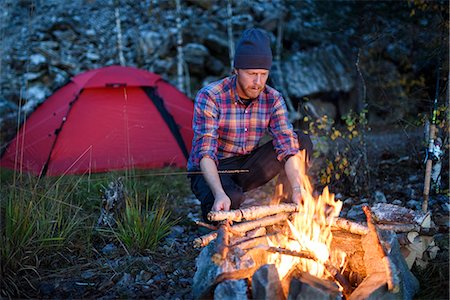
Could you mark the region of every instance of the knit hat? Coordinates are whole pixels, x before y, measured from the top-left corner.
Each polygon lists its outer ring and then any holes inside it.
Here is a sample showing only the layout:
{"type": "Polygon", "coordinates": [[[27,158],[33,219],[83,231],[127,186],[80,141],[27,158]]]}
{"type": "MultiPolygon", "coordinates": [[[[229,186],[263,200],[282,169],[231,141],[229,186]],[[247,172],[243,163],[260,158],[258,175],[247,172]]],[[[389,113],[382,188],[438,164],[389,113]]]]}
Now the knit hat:
{"type": "Polygon", "coordinates": [[[263,69],[270,70],[272,62],[272,53],[270,45],[270,41],[268,35],[264,31],[257,29],[252,28],[244,31],[240,39],[237,44],[235,51],[234,64],[235,69],[263,69]]]}

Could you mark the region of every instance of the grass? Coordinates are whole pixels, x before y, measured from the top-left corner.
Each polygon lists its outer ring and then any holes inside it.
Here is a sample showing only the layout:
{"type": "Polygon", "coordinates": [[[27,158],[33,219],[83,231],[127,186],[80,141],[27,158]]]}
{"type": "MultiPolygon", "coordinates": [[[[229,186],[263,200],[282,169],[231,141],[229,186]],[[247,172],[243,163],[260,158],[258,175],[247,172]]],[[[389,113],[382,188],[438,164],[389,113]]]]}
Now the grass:
{"type": "MultiPolygon", "coordinates": [[[[100,212],[102,192],[109,182],[122,176],[128,195],[125,208],[116,228],[112,228],[116,237],[111,241],[125,246],[129,253],[143,253],[153,250],[170,231],[170,229],[178,220],[172,211],[179,199],[187,195],[189,190],[185,176],[152,176],[153,172],[145,171],[117,172],[87,176],[74,176],[38,178],[1,169],[0,177],[0,297],[24,297],[36,295],[36,287],[32,282],[39,278],[40,270],[53,270],[58,273],[57,268],[63,268],[75,264],[80,260],[93,258],[96,252],[92,248],[100,248],[112,240],[100,235],[93,230],[100,212]]],[[[158,172],[172,172],[175,170],[166,169],[158,172]]]]}

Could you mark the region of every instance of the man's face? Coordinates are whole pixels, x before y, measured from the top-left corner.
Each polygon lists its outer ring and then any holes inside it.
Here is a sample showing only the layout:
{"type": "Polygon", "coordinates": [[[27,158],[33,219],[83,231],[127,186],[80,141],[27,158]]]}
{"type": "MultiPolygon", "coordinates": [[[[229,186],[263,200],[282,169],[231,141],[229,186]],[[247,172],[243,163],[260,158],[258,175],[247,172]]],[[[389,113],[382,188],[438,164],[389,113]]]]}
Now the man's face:
{"type": "Polygon", "coordinates": [[[264,69],[236,69],[237,79],[237,91],[240,98],[245,99],[252,99],[257,98],[264,88],[269,75],[269,71],[264,69]]]}

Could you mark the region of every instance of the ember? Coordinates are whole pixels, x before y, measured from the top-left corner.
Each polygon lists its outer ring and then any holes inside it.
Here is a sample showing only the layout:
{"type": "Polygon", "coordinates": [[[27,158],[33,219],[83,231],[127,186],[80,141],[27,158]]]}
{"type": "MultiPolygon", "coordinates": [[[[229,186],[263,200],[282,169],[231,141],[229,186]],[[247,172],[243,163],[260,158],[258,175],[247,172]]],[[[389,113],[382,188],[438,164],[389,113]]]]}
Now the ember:
{"type": "MultiPolygon", "coordinates": [[[[205,247],[197,260],[197,271],[194,277],[193,294],[195,298],[213,298],[220,299],[226,297],[236,298],[250,293],[253,298],[277,299],[297,298],[298,293],[310,297],[358,299],[370,296],[392,296],[396,299],[412,298],[418,288],[418,283],[410,271],[400,251],[400,245],[394,232],[382,230],[381,226],[392,226],[378,223],[380,217],[368,207],[364,208],[368,220],[367,224],[361,224],[338,218],[343,202],[334,199],[334,195],[325,188],[321,196],[313,197],[313,188],[302,165],[303,203],[298,205],[285,203],[265,206],[254,206],[231,211],[211,212],[207,217],[212,221],[219,221],[216,231],[196,239],[194,243],[196,247],[205,247]],[[241,223],[232,224],[233,220],[241,223]]],[[[396,226],[388,229],[411,229],[424,224],[411,224],[404,226],[396,226]]]]}

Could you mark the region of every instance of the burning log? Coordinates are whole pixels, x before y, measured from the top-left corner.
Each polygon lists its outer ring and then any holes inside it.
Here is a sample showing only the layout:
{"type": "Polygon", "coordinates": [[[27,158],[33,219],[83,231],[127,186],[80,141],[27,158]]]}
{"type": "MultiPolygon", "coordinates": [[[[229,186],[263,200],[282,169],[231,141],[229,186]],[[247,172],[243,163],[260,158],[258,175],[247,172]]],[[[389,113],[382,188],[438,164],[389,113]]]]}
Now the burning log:
{"type": "MultiPolygon", "coordinates": [[[[267,246],[261,245],[249,250],[250,251],[254,249],[262,250],[273,253],[279,253],[283,255],[287,255],[301,258],[313,260],[317,262],[319,260],[314,253],[310,251],[295,251],[283,248],[267,246]]],[[[336,281],[340,283],[344,290],[344,295],[349,295],[352,289],[349,283],[345,277],[341,274],[337,268],[332,265],[329,261],[323,263],[325,268],[336,281]]]]}
{"type": "Polygon", "coordinates": [[[239,222],[245,220],[255,220],[264,217],[285,212],[294,212],[298,211],[298,206],[295,204],[291,204],[283,203],[285,204],[274,205],[258,206],[254,206],[242,209],[233,210],[227,211],[213,211],[209,212],[207,217],[209,221],[218,221],[229,220],[239,222]]]}
{"type": "MultiPolygon", "coordinates": [[[[281,213],[276,215],[270,216],[257,220],[246,222],[241,223],[231,226],[231,229],[241,233],[249,231],[259,227],[264,227],[276,224],[282,221],[287,220],[290,214],[288,213],[281,213]]],[[[213,240],[217,238],[217,232],[213,232],[206,235],[196,238],[193,243],[195,248],[203,247],[209,244],[213,240]]]]}
{"type": "Polygon", "coordinates": [[[369,229],[369,234],[373,235],[376,241],[376,246],[381,257],[386,270],[387,282],[388,286],[388,290],[394,293],[399,292],[400,288],[399,279],[393,271],[392,264],[382,245],[380,241],[380,237],[378,232],[375,219],[371,210],[369,206],[362,206],[363,210],[366,216],[369,229]]]}

